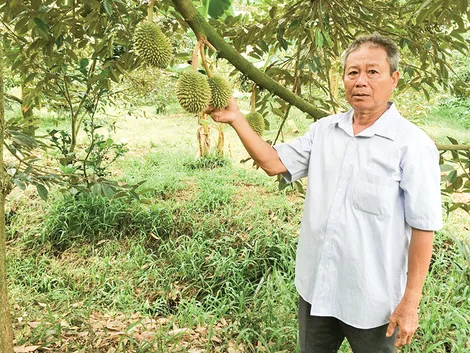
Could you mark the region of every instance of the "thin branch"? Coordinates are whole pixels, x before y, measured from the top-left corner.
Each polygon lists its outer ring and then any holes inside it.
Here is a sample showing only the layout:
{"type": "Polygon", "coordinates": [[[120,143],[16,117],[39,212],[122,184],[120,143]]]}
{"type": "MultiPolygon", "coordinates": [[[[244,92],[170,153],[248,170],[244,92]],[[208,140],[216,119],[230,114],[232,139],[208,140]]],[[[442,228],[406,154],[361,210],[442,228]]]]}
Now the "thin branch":
{"type": "Polygon", "coordinates": [[[195,71],[197,71],[198,67],[198,58],[200,51],[201,41],[200,43],[199,39],[194,48],[192,56],[192,69],[195,71]]]}
{"type": "MultiPolygon", "coordinates": [[[[301,43],[299,40],[296,54],[296,58],[294,70],[294,77],[292,91],[297,94],[299,83],[300,85],[300,72],[299,67],[300,57],[302,46],[301,48],[301,43]]],[[[282,122],[279,128],[275,139],[273,143],[271,144],[274,146],[279,138],[279,137],[282,132],[283,127],[289,115],[290,110],[292,105],[290,103],[287,108],[282,122]]]]}
{"type": "Polygon", "coordinates": [[[26,43],[28,43],[28,40],[27,40],[23,37],[18,36],[15,32],[16,31],[12,30],[3,20],[1,22],[4,27],[12,34],[18,44],[23,45],[26,43]]]}
{"type": "Polygon", "coordinates": [[[64,79],[63,77],[64,83],[64,87],[65,89],[63,90],[65,94],[64,95],[64,96],[66,100],[69,105],[70,110],[72,119],[73,121],[74,113],[73,104],[68,86],[67,79],[66,75],[64,73],[64,79]]]}
{"type": "MultiPolygon", "coordinates": [[[[72,117],[73,120],[78,119],[79,114],[82,107],[92,88],[92,86],[88,85],[85,93],[82,99],[79,104],[75,113],[75,116],[72,117]]],[[[78,135],[79,129],[83,120],[84,114],[82,114],[82,117],[77,121],[76,122],[75,127],[75,131],[72,132],[75,136],[78,135]]],[[[98,60],[94,59],[90,68],[88,72],[88,78],[90,78],[94,72],[96,68],[97,61],[98,60]]]]}
{"type": "Polygon", "coordinates": [[[217,52],[216,48],[210,43],[207,39],[203,38],[204,44],[209,47],[212,51],[217,52]]]}
{"type": "Polygon", "coordinates": [[[93,130],[94,124],[94,118],[101,96],[102,95],[98,94],[95,100],[94,104],[94,108],[93,112],[91,116],[91,141],[90,145],[88,149],[88,152],[86,156],[83,161],[83,169],[85,180],[89,179],[88,178],[86,168],[86,163],[88,160],[89,156],[90,156],[95,144],[95,135],[93,130]]]}
{"type": "Polygon", "coordinates": [[[4,93],[5,98],[15,101],[22,105],[23,104],[23,100],[20,98],[10,94],[6,93],[4,93]]]}
{"type": "Polygon", "coordinates": [[[213,77],[213,74],[210,68],[206,58],[205,53],[204,39],[201,39],[199,40],[200,44],[200,50],[201,60],[204,67],[206,71],[206,73],[209,78],[213,77]]]}

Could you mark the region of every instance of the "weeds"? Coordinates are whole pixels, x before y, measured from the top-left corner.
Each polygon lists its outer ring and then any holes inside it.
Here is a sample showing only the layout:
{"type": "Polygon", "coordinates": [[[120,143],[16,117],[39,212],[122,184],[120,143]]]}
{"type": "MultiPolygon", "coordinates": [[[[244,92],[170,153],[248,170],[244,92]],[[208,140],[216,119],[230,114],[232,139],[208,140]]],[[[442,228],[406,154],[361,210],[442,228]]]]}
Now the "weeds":
{"type": "MultiPolygon", "coordinates": [[[[42,345],[55,352],[86,352],[98,350],[120,352],[297,352],[297,294],[293,283],[295,251],[303,201],[301,197],[292,193],[277,193],[275,183],[255,171],[239,169],[227,164],[216,168],[190,167],[191,157],[179,151],[150,151],[145,157],[120,163],[122,179],[147,180],[140,191],[150,203],[127,202],[86,194],[56,195],[49,201],[42,217],[35,217],[26,234],[21,232],[29,215],[19,209],[28,205],[20,203],[10,221],[9,274],[17,345],[42,345]]],[[[447,229],[437,234],[430,272],[425,287],[420,316],[420,327],[411,345],[401,352],[463,353],[469,350],[470,327],[468,318],[470,314],[467,248],[454,239],[447,229]]],[[[341,349],[342,353],[350,352],[346,342],[341,349]]]]}

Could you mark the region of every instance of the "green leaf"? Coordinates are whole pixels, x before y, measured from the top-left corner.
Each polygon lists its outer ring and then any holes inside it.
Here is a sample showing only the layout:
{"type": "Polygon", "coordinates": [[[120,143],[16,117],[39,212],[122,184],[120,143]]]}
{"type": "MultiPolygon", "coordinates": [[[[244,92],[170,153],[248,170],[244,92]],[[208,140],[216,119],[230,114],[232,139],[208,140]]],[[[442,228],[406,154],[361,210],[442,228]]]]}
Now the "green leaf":
{"type": "Polygon", "coordinates": [[[47,39],[50,37],[49,30],[49,25],[42,20],[42,19],[35,17],[34,20],[34,22],[36,25],[37,30],[39,35],[44,38],[47,39]]]}
{"type": "Polygon", "coordinates": [[[321,31],[320,30],[316,30],[315,33],[315,41],[316,45],[318,48],[322,48],[323,46],[323,39],[324,39],[321,31]]]}
{"type": "Polygon", "coordinates": [[[115,194],[114,190],[108,185],[106,184],[101,184],[102,190],[104,194],[107,198],[112,198],[115,194]]]}
{"type": "Polygon", "coordinates": [[[454,170],[452,171],[448,174],[447,179],[450,183],[454,183],[456,181],[457,177],[457,172],[458,171],[454,170]]]}
{"type": "Polygon", "coordinates": [[[230,8],[231,4],[231,0],[211,0],[209,4],[208,13],[212,18],[216,19],[222,16],[226,10],[230,8]]]}
{"type": "Polygon", "coordinates": [[[25,190],[26,189],[26,185],[22,180],[18,179],[13,179],[14,184],[18,186],[21,190],[25,190]]]}
{"type": "Polygon", "coordinates": [[[89,59],[87,58],[82,58],[79,63],[80,67],[81,70],[86,69],[89,63],[89,59]]]}
{"type": "Polygon", "coordinates": [[[36,11],[38,11],[41,4],[41,0],[31,0],[31,7],[36,11]]]}
{"type": "Polygon", "coordinates": [[[29,22],[30,18],[29,17],[25,17],[19,20],[18,21],[15,26],[15,31],[19,33],[20,34],[27,32],[28,28],[27,26],[29,22]]]}
{"type": "Polygon", "coordinates": [[[33,73],[29,74],[23,81],[23,85],[24,84],[31,82],[37,74],[38,73],[33,73]]]}
{"type": "Polygon", "coordinates": [[[279,109],[275,108],[273,108],[272,111],[274,114],[282,118],[283,118],[285,114],[279,109]]]}
{"type": "Polygon", "coordinates": [[[108,72],[110,73],[110,77],[114,82],[119,83],[120,81],[119,73],[115,70],[112,70],[112,69],[108,72]]]}
{"type": "Polygon", "coordinates": [[[40,184],[36,184],[36,187],[39,195],[43,200],[47,201],[48,195],[48,191],[44,185],[40,184]]]}
{"type": "Polygon", "coordinates": [[[458,141],[455,139],[451,137],[447,136],[446,136],[449,141],[454,145],[458,145],[458,141]]]}
{"type": "Polygon", "coordinates": [[[268,119],[267,121],[266,117],[264,120],[265,124],[265,130],[268,130],[269,132],[270,128],[270,123],[268,119]]]}
{"type": "Polygon", "coordinates": [[[113,9],[111,3],[110,5],[110,0],[103,0],[103,2],[102,3],[105,10],[108,15],[108,16],[112,16],[113,12],[113,9]]]}
{"type": "Polygon", "coordinates": [[[452,165],[448,164],[441,164],[440,166],[440,170],[443,172],[449,172],[455,169],[454,168],[452,165]]]}
{"type": "Polygon", "coordinates": [[[463,178],[460,176],[459,175],[453,183],[452,182],[452,187],[456,190],[460,189],[460,188],[463,184],[463,178]]]}
{"type": "Polygon", "coordinates": [[[95,183],[97,184],[93,184],[91,188],[91,192],[96,195],[101,195],[101,184],[95,183]]]}

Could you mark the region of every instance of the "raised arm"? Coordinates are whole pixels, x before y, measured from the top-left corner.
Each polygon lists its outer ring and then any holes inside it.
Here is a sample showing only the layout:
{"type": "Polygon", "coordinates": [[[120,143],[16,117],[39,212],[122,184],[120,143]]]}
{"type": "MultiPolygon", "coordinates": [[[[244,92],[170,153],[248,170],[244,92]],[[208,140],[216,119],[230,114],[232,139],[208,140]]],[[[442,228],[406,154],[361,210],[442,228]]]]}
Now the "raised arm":
{"type": "Polygon", "coordinates": [[[271,176],[283,173],[288,171],[280,159],[277,151],[269,144],[260,137],[250,126],[244,117],[240,110],[236,100],[232,97],[228,106],[224,109],[210,109],[205,112],[210,114],[214,121],[231,125],[237,133],[245,148],[249,154],[257,164],[261,168],[269,175],[271,176]]]}

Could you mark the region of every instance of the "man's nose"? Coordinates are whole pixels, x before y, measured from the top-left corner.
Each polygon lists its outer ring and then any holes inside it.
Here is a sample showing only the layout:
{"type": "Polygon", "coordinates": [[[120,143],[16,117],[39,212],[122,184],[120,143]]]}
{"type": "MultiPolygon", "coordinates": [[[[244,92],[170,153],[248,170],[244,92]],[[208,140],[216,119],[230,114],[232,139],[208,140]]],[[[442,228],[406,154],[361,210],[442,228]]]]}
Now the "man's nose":
{"type": "Polygon", "coordinates": [[[368,81],[367,74],[364,72],[360,72],[358,76],[356,81],[355,86],[359,86],[361,87],[366,86],[368,81]]]}

